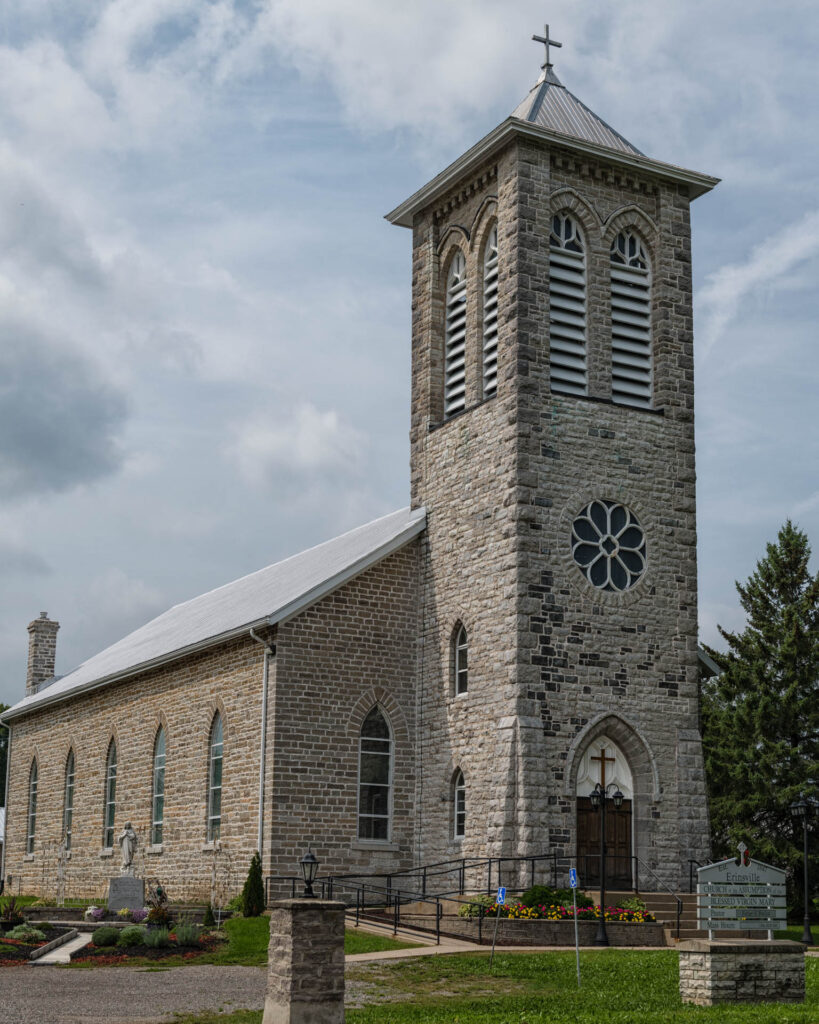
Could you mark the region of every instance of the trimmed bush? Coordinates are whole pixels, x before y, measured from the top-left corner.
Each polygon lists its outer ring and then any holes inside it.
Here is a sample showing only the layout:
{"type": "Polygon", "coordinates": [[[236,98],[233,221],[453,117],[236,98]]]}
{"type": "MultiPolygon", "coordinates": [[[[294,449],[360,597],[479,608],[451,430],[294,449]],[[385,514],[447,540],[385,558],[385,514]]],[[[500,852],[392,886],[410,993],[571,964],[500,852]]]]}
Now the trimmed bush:
{"type": "Polygon", "coordinates": [[[198,925],[187,921],[176,924],[175,933],[177,944],[181,946],[198,946],[201,933],[201,929],[198,925]]]}
{"type": "Polygon", "coordinates": [[[151,929],[147,931],[143,938],[144,944],[150,948],[165,948],[171,945],[168,928],[161,927],[159,928],[151,929]]]}
{"type": "Polygon", "coordinates": [[[203,927],[215,927],[216,922],[213,910],[212,904],[208,902],[203,919],[203,927]]]}
{"type": "Polygon", "coordinates": [[[253,856],[246,881],[242,893],[242,900],[241,909],[244,917],[257,917],[261,915],[265,906],[264,888],[260,856],[257,850],[253,856]]]}
{"type": "Polygon", "coordinates": [[[128,948],[144,944],[148,933],[146,929],[140,926],[130,926],[125,928],[120,932],[117,944],[119,947],[128,948]]]}
{"type": "MultiPolygon", "coordinates": [[[[521,897],[519,902],[528,907],[553,906],[563,906],[570,908],[573,903],[573,889],[553,888],[548,886],[536,885],[525,891],[521,897]]],[[[594,906],[594,901],[583,893],[577,890],[576,902],[578,908],[594,906]]]]}
{"type": "Polygon", "coordinates": [[[5,933],[7,938],[28,943],[32,943],[45,941],[46,937],[44,933],[38,929],[26,923],[17,926],[5,933]]]}
{"type": "Polygon", "coordinates": [[[619,905],[622,909],[639,912],[646,912],[646,905],[644,901],[637,896],[633,896],[623,900],[619,901],[619,905]]]}
{"type": "Polygon", "coordinates": [[[94,930],[92,937],[92,942],[95,947],[112,947],[117,945],[120,933],[120,929],[110,926],[104,926],[94,930]]]}

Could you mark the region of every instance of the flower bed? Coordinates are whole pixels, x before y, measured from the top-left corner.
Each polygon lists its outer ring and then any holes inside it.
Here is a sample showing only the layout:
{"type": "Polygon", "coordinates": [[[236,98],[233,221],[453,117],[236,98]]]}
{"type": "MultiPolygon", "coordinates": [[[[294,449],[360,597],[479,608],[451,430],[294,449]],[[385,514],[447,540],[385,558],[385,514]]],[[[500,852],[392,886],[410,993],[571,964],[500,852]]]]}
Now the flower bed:
{"type": "Polygon", "coordinates": [[[62,926],[37,925],[44,936],[43,940],[30,941],[15,939],[0,935],[0,966],[16,966],[29,963],[30,955],[35,949],[39,948],[64,934],[72,929],[62,926]]]}
{"type": "Polygon", "coordinates": [[[126,947],[116,946],[96,947],[92,944],[82,948],[71,959],[71,963],[88,963],[101,966],[127,963],[136,958],[152,960],[162,960],[171,957],[180,957],[186,960],[194,960],[203,954],[212,952],[222,944],[223,939],[211,934],[203,934],[196,945],[184,945],[177,942],[175,934],[171,932],[169,944],[163,947],[152,947],[141,943],[126,947]]]}
{"type": "MultiPolygon", "coordinates": [[[[574,908],[561,905],[542,905],[530,907],[521,903],[500,905],[493,903],[486,908],[485,917],[498,917],[515,920],[540,920],[557,921],[574,920],[574,908]]],[[[640,924],[656,922],[656,918],[647,911],[613,906],[606,906],[605,911],[605,921],[640,924]]],[[[599,905],[589,907],[577,907],[577,921],[598,921],[601,915],[599,905]]]]}

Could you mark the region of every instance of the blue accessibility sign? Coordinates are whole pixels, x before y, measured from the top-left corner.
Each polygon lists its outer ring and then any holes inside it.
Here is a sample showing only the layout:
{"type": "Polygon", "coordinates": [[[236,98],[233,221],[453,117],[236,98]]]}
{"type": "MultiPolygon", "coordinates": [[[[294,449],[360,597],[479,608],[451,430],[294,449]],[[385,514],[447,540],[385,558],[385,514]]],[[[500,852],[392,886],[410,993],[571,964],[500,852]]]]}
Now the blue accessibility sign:
{"type": "Polygon", "coordinates": [[[577,872],[575,868],[571,868],[569,874],[569,881],[570,887],[574,889],[578,887],[578,883],[577,872]]]}
{"type": "Polygon", "coordinates": [[[505,905],[506,895],[506,887],[499,887],[497,893],[496,903],[499,905],[505,905]]]}

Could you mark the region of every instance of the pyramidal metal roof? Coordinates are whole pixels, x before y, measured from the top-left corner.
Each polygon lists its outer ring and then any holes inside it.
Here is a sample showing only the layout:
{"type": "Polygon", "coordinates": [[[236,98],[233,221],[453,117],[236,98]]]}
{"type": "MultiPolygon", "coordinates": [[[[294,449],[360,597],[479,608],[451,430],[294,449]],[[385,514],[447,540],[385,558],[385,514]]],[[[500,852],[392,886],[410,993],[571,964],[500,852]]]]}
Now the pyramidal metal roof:
{"type": "Polygon", "coordinates": [[[562,84],[555,73],[551,64],[547,64],[527,96],[512,113],[512,117],[546,129],[625,153],[640,156],[645,155],[593,112],[567,89],[562,84]]]}
{"type": "Polygon", "coordinates": [[[158,666],[246,633],[249,629],[287,620],[418,536],[426,526],[426,510],[405,508],[169,609],[156,618],[3,713],[3,719],[11,719],[35,709],[158,666]]]}

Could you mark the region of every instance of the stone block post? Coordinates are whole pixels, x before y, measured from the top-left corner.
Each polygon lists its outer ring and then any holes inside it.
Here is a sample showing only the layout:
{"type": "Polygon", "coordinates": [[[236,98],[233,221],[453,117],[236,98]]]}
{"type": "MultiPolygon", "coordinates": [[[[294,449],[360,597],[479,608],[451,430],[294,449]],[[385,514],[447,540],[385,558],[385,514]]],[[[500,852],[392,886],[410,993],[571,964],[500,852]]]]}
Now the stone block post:
{"type": "Polygon", "coordinates": [[[800,943],[784,940],[763,941],[747,940],[717,940],[693,939],[679,944],[680,993],[683,1002],[707,1006],[721,1003],[784,1002],[803,1002],[805,997],[805,951],[800,943]]]}
{"type": "Polygon", "coordinates": [[[290,899],[274,902],[271,906],[268,981],[263,1024],[343,1024],[345,1018],[344,1003],[344,921],[345,907],[344,903],[314,899],[290,899]]]}

